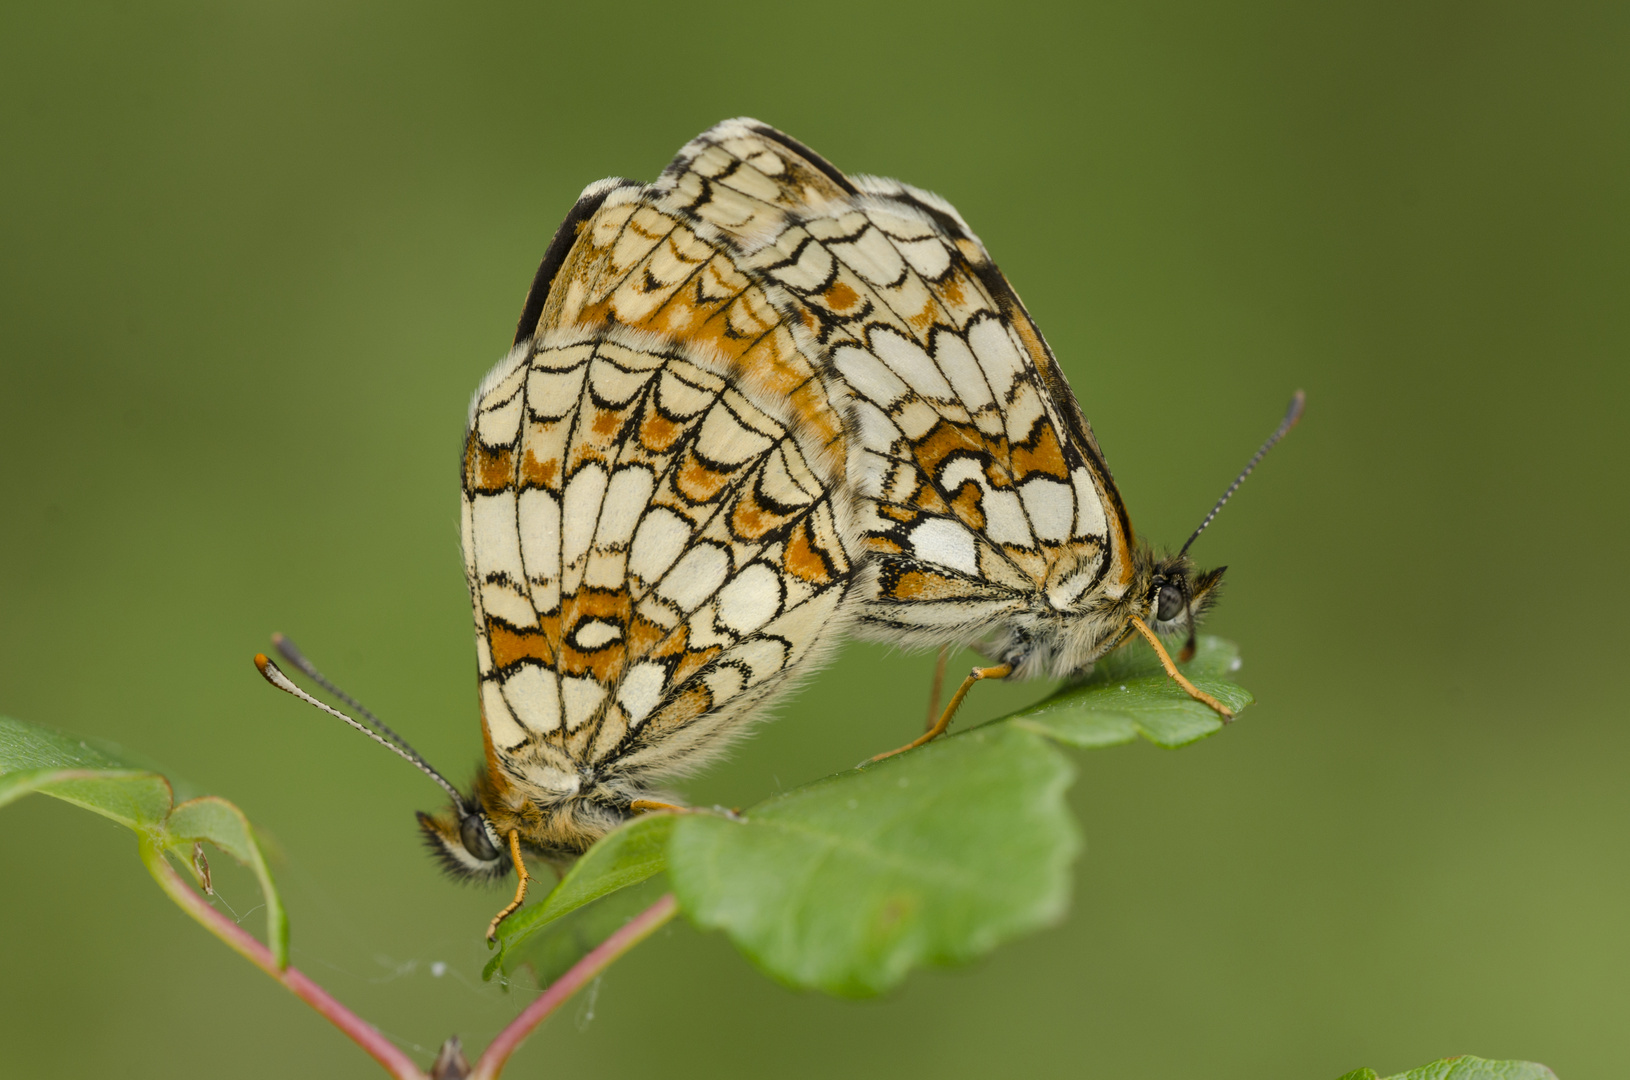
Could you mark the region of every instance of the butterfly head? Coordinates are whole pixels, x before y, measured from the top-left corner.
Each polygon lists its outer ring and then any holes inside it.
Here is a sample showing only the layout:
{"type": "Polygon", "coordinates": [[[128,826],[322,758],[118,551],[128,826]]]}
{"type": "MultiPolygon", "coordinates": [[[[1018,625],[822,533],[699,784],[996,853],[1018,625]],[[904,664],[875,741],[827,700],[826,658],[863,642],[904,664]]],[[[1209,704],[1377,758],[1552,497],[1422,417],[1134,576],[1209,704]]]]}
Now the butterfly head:
{"type": "Polygon", "coordinates": [[[497,756],[478,770],[472,796],[454,795],[451,806],[436,815],[421,813],[417,816],[428,848],[452,878],[486,883],[502,878],[514,868],[508,840],[512,832],[527,854],[560,867],[569,864],[602,837],[630,817],[634,800],[648,795],[636,785],[619,782],[616,777],[589,779],[550,771],[551,785],[539,784],[541,769],[522,776],[497,756]]]}
{"type": "Polygon", "coordinates": [[[1146,550],[1140,553],[1138,579],[1141,586],[1134,594],[1141,596],[1144,606],[1141,616],[1157,634],[1164,636],[1187,634],[1184,656],[1192,655],[1196,628],[1201,618],[1219,599],[1225,567],[1202,571],[1196,569],[1185,554],[1158,556],[1146,550]]]}
{"type": "Polygon", "coordinates": [[[507,875],[512,868],[512,859],[503,840],[487,814],[475,800],[460,799],[442,813],[434,815],[419,812],[417,817],[427,845],[448,874],[459,879],[482,882],[495,881],[507,875]]]}

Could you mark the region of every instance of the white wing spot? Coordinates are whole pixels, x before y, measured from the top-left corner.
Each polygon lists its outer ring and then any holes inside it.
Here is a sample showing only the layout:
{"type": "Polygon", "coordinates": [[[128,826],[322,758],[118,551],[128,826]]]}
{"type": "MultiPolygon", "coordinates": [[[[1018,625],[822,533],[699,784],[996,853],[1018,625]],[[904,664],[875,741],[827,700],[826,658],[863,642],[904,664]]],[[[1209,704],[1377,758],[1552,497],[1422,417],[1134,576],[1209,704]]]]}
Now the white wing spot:
{"type": "Polygon", "coordinates": [[[781,605],[781,587],[778,575],[762,563],[755,563],[746,568],[720,591],[718,602],[718,619],[727,627],[738,634],[745,635],[755,631],[776,614],[781,605]]]}
{"type": "Polygon", "coordinates": [[[516,495],[512,490],[495,494],[475,496],[471,511],[471,538],[474,544],[473,561],[485,611],[517,626],[530,626],[536,624],[536,613],[529,600],[521,591],[525,587],[518,528],[516,495]],[[489,576],[500,576],[501,581],[488,581],[489,576]]]}
{"type": "Polygon", "coordinates": [[[981,505],[986,517],[985,534],[996,543],[1024,547],[1032,546],[1033,540],[1018,496],[1010,489],[989,490],[985,495],[981,505]]]}
{"type": "Polygon", "coordinates": [[[999,403],[1003,402],[1023,367],[1023,360],[1002,323],[993,317],[978,318],[966,331],[967,341],[999,403]]]}
{"type": "Polygon", "coordinates": [[[1031,477],[1020,486],[1020,494],[1037,538],[1045,541],[1062,542],[1069,537],[1075,516],[1071,486],[1064,483],[1043,477],[1031,477]]]}
{"type": "Polygon", "coordinates": [[[719,589],[724,582],[729,569],[729,556],[723,548],[710,544],[701,544],[690,549],[672,568],[658,587],[658,592],[686,612],[692,611],[719,589]]]}
{"type": "Polygon", "coordinates": [[[666,672],[662,665],[651,662],[643,662],[632,667],[625,676],[616,696],[627,714],[630,730],[636,726],[659,704],[666,681],[666,672]]]}
{"type": "Polygon", "coordinates": [[[886,408],[907,394],[910,388],[872,353],[857,346],[845,345],[833,351],[833,364],[857,394],[886,408]]]}
{"type": "Polygon", "coordinates": [[[504,696],[520,723],[539,734],[546,734],[558,728],[561,723],[560,699],[554,673],[527,663],[506,676],[503,684],[504,696]]]}
{"type": "Polygon", "coordinates": [[[575,731],[593,715],[606,696],[606,689],[600,682],[591,677],[566,676],[560,679],[564,718],[567,730],[575,731]]]}
{"type": "Polygon", "coordinates": [[[559,604],[561,536],[559,504],[554,494],[544,489],[532,488],[521,492],[517,499],[520,546],[534,605],[541,612],[552,612],[559,604]]]}
{"type": "Polygon", "coordinates": [[[496,407],[482,409],[477,422],[478,437],[483,444],[490,447],[512,445],[519,431],[523,403],[521,394],[515,393],[508,401],[496,407]]]}
{"type": "Polygon", "coordinates": [[[501,749],[508,749],[521,743],[527,738],[526,733],[517,722],[503,696],[499,683],[495,680],[483,680],[482,685],[483,718],[494,745],[501,749]]]}
{"type": "Polygon", "coordinates": [[[654,486],[654,477],[649,468],[630,466],[617,470],[611,477],[604,496],[596,538],[598,546],[611,547],[627,545],[642,513],[650,501],[654,486]]]}
{"type": "Polygon", "coordinates": [[[532,413],[541,419],[555,419],[563,417],[578,406],[586,368],[581,366],[564,371],[533,370],[529,376],[526,393],[527,403],[532,413]]]}
{"type": "Polygon", "coordinates": [[[961,524],[944,518],[932,518],[916,526],[909,535],[914,555],[922,560],[951,568],[973,576],[977,576],[978,568],[973,535],[961,524]]]}
{"type": "Polygon", "coordinates": [[[600,465],[593,463],[582,466],[571,478],[564,493],[562,517],[562,560],[565,565],[573,564],[588,551],[604,498],[607,480],[606,473],[600,465]]]}
{"type": "Polygon", "coordinates": [[[741,464],[761,454],[772,445],[772,441],[762,434],[744,427],[728,408],[721,405],[710,410],[697,437],[697,447],[709,461],[730,465],[741,464]]]}
{"type": "Polygon", "coordinates": [[[971,414],[981,408],[994,403],[984,373],[969,346],[961,337],[953,333],[943,331],[935,336],[933,353],[935,361],[945,373],[958,397],[971,414]]]}
{"type": "Polygon", "coordinates": [[[629,565],[631,571],[647,582],[653,582],[662,577],[690,540],[691,530],[687,520],[665,507],[656,507],[649,510],[635,533],[631,547],[629,565]]]}
{"type": "Polygon", "coordinates": [[[926,351],[919,345],[892,331],[880,330],[871,333],[870,342],[874,352],[909,386],[919,395],[950,401],[955,396],[944,376],[926,351]]]}
{"type": "Polygon", "coordinates": [[[715,709],[739,694],[745,686],[743,674],[736,666],[726,665],[716,667],[704,676],[703,681],[711,692],[715,709]]]}
{"type": "Polygon", "coordinates": [[[1071,478],[1075,491],[1075,501],[1077,509],[1077,519],[1073,534],[1078,537],[1097,536],[1106,536],[1107,524],[1101,497],[1088,469],[1078,468],[1072,472],[1071,478]]]}
{"type": "Polygon", "coordinates": [[[872,285],[887,285],[899,280],[904,267],[901,253],[879,229],[867,228],[856,241],[832,244],[832,251],[858,275],[872,285]]]}
{"type": "Polygon", "coordinates": [[[951,256],[944,242],[937,237],[913,241],[896,240],[894,245],[919,275],[935,281],[942,276],[950,266],[951,256]]]}
{"type": "Polygon", "coordinates": [[[573,635],[573,640],[576,647],[583,650],[593,650],[621,639],[623,635],[621,627],[616,624],[602,620],[592,620],[580,624],[573,635]]]}

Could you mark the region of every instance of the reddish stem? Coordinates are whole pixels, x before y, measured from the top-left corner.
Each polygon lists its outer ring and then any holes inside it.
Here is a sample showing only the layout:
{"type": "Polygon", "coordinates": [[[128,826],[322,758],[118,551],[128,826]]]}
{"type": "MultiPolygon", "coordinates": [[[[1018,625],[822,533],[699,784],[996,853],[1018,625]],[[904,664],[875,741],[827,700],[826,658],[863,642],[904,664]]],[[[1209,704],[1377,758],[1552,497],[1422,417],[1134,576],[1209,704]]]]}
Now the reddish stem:
{"type": "Polygon", "coordinates": [[[289,990],[337,1027],[399,1080],[427,1080],[426,1075],[411,1058],[391,1043],[373,1027],[354,1014],[308,977],[292,966],[279,969],[270,949],[208,903],[177,874],[158,846],[143,837],[140,854],[150,873],[169,897],[204,927],[289,990]]]}
{"type": "Polygon", "coordinates": [[[676,898],[669,892],[611,935],[587,954],[529,1005],[491,1042],[476,1063],[470,1080],[496,1080],[509,1057],[542,1021],[576,992],[602,972],[613,962],[670,920],[678,911],[676,898]]]}
{"type": "MultiPolygon", "coordinates": [[[[169,864],[161,847],[145,836],[140,843],[142,860],[164,892],[195,920],[330,1021],[399,1080],[430,1080],[412,1059],[292,965],[280,970],[270,949],[204,900],[169,864]]],[[[660,928],[677,913],[677,901],[671,892],[627,923],[581,959],[515,1018],[484,1051],[471,1074],[472,1080],[496,1080],[510,1056],[548,1015],[630,949],[660,928]]]]}

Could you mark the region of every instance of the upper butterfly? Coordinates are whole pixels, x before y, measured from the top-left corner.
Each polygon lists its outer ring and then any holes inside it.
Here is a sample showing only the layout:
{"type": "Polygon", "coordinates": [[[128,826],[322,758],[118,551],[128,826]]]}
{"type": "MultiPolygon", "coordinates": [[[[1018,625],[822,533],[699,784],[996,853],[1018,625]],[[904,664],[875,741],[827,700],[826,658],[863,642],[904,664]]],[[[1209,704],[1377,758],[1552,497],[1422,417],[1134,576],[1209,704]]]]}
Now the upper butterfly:
{"type": "MultiPolygon", "coordinates": [[[[840,382],[851,398],[847,476],[857,501],[868,574],[861,596],[861,633],[905,646],[973,644],[998,664],[974,671],[925,741],[942,730],[971,682],[983,677],[1072,676],[1140,630],[1184,689],[1227,717],[1229,711],[1178,674],[1154,634],[1188,631],[1215,598],[1223,570],[1195,573],[1186,550],[1164,558],[1135,540],[1129,516],[1099,447],[1054,357],[1016,294],[957,211],[936,195],[885,178],[847,177],[798,143],[754,120],[726,121],[689,144],[670,169],[674,200],[741,246],[740,266],[805,337],[832,395],[840,382]]],[[[1300,416],[1299,391],[1286,418],[1221,501],[1300,416]]]]}

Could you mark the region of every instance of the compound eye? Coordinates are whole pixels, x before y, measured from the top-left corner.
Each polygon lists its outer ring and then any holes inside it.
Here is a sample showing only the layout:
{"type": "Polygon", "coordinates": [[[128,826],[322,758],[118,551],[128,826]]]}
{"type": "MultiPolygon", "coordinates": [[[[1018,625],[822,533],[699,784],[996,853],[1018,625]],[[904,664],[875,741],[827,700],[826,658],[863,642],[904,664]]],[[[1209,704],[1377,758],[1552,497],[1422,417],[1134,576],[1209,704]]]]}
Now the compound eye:
{"type": "Polygon", "coordinates": [[[498,853],[491,844],[480,814],[470,814],[461,821],[461,840],[467,852],[474,857],[482,861],[492,861],[498,857],[498,853]]]}
{"type": "Polygon", "coordinates": [[[1162,586],[1159,592],[1156,619],[1161,622],[1169,622],[1177,618],[1182,611],[1184,606],[1183,596],[1179,588],[1171,583],[1162,586]]]}

